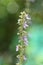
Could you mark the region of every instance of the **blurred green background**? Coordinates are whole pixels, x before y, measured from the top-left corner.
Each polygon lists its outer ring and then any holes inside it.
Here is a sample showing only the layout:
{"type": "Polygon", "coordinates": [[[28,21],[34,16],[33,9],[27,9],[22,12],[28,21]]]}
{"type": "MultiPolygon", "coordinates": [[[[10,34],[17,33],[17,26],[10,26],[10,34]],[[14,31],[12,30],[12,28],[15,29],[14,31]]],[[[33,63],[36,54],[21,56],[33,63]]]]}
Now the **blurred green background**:
{"type": "MultiPolygon", "coordinates": [[[[16,46],[18,43],[18,38],[17,34],[18,28],[17,21],[19,17],[20,12],[24,10],[26,8],[25,3],[26,5],[26,0],[4,0],[0,0],[0,65],[15,65],[17,60],[16,57],[16,56],[18,53],[16,51],[16,46]]],[[[27,31],[29,35],[29,32],[31,34],[30,39],[28,35],[29,40],[29,45],[26,49],[26,53],[28,57],[28,58],[25,64],[23,65],[43,65],[43,0],[27,0],[29,2],[27,3],[31,5],[27,7],[30,9],[30,13],[32,20],[32,24],[30,28],[30,29],[29,31],[29,27],[27,31]]]]}

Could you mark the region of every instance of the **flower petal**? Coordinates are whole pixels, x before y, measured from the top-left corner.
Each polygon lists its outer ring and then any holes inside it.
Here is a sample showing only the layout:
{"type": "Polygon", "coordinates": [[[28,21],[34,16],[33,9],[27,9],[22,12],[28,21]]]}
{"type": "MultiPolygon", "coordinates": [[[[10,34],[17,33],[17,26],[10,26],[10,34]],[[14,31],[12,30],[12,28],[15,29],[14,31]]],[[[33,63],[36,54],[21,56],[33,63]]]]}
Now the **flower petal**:
{"type": "Polygon", "coordinates": [[[26,15],[26,19],[29,20],[31,20],[30,15],[29,17],[27,13],[26,15]]]}
{"type": "Polygon", "coordinates": [[[16,49],[17,52],[19,50],[19,46],[17,44],[16,49]]]}

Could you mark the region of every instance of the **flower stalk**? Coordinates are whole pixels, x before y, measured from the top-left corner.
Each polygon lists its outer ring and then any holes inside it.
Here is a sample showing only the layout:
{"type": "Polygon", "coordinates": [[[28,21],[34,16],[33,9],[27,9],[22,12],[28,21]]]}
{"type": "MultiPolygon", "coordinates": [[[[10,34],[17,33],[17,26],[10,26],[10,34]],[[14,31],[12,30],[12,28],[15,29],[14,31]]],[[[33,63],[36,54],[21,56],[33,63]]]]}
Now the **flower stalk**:
{"type": "Polygon", "coordinates": [[[21,19],[18,19],[18,23],[17,24],[19,25],[18,29],[18,33],[17,34],[19,39],[19,43],[16,47],[16,51],[19,51],[19,54],[17,55],[18,61],[19,62],[15,64],[18,65],[23,65],[23,63],[26,59],[27,60],[25,53],[25,49],[28,45],[28,37],[27,39],[28,33],[26,31],[27,27],[28,28],[31,21],[31,17],[24,11],[22,13],[21,11],[19,18],[21,19]]]}

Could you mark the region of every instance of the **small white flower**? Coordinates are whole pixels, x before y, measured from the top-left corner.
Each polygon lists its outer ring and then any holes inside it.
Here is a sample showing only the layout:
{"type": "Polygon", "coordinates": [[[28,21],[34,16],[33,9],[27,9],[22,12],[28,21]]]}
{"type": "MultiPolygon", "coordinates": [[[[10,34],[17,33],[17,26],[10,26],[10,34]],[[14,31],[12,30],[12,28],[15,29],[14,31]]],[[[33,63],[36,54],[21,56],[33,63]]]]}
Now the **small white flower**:
{"type": "Polygon", "coordinates": [[[27,41],[27,36],[24,36],[23,39],[25,41],[27,41]]]}
{"type": "Polygon", "coordinates": [[[26,31],[23,31],[23,36],[27,36],[28,35],[26,31]]]}
{"type": "Polygon", "coordinates": [[[18,36],[20,33],[17,33],[18,36]]]}
{"type": "Polygon", "coordinates": [[[24,55],[23,59],[26,61],[27,59],[24,55]]]}
{"type": "Polygon", "coordinates": [[[27,47],[28,45],[28,41],[24,41],[24,43],[27,47]]]}
{"type": "Polygon", "coordinates": [[[27,20],[31,20],[30,15],[29,17],[27,13],[25,16],[27,20]]]}
{"type": "Polygon", "coordinates": [[[17,52],[19,50],[19,46],[17,44],[16,49],[17,52]]]}
{"type": "Polygon", "coordinates": [[[21,41],[22,40],[17,41],[20,43],[21,41]]]}
{"type": "Polygon", "coordinates": [[[16,65],[21,65],[18,63],[16,63],[16,65]]]}
{"type": "Polygon", "coordinates": [[[28,44],[27,36],[24,36],[23,39],[25,45],[29,45],[28,44]]]}
{"type": "Polygon", "coordinates": [[[21,21],[21,19],[18,19],[18,21],[21,21]]]}
{"type": "Polygon", "coordinates": [[[20,12],[21,15],[26,14],[24,10],[23,12],[20,12]]]}
{"type": "Polygon", "coordinates": [[[28,26],[27,22],[24,22],[23,27],[25,30],[28,26]]]}
{"type": "Polygon", "coordinates": [[[21,15],[18,17],[23,18],[23,16],[21,15]]]}
{"type": "Polygon", "coordinates": [[[18,19],[18,24],[20,24],[21,19],[18,19]]]}
{"type": "Polygon", "coordinates": [[[18,60],[20,57],[18,54],[17,56],[18,60]]]}

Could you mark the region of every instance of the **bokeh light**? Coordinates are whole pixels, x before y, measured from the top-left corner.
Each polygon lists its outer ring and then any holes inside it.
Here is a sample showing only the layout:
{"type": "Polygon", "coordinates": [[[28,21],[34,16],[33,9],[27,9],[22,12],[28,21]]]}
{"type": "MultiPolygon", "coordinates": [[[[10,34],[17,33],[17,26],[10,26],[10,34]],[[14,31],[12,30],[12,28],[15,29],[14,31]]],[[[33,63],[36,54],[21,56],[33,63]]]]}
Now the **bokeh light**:
{"type": "Polygon", "coordinates": [[[15,2],[12,2],[8,3],[7,7],[7,11],[12,14],[16,13],[18,11],[19,7],[19,5],[15,2]]]}
{"type": "Polygon", "coordinates": [[[6,5],[10,2],[14,2],[14,0],[0,0],[0,3],[6,6],[8,6],[6,5]]]}

